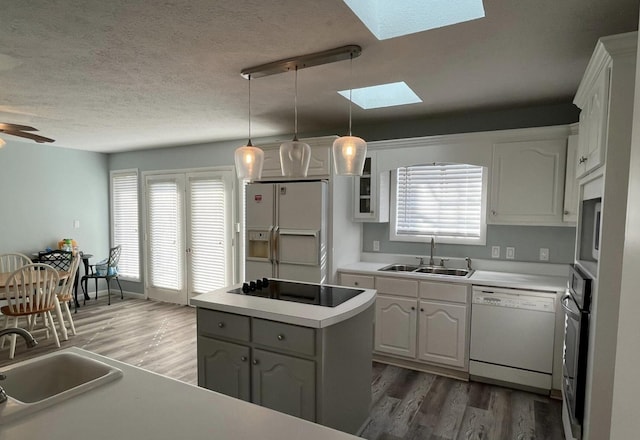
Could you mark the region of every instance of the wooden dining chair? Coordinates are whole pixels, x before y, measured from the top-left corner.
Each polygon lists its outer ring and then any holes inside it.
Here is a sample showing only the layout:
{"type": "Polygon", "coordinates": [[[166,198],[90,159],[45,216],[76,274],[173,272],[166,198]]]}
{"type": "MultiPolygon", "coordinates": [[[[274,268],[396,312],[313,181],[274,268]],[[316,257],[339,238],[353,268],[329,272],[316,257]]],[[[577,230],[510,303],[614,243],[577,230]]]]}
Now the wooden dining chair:
{"type": "Polygon", "coordinates": [[[19,253],[6,253],[0,255],[0,273],[8,273],[13,272],[17,269],[25,265],[32,263],[31,259],[27,256],[23,254],[19,253]]]}
{"type": "MultiPolygon", "coordinates": [[[[70,267],[68,268],[69,276],[64,280],[57,293],[58,300],[66,316],[72,335],[76,335],[76,331],[70,309],[68,303],[74,299],[73,294],[74,282],[81,258],[79,254],[72,257],[70,267]]],[[[61,327],[65,326],[65,322],[61,320],[59,324],[61,327]]]]}
{"type": "MultiPolygon", "coordinates": [[[[42,320],[47,339],[52,332],[57,347],[61,347],[51,312],[55,307],[57,299],[56,292],[58,288],[59,278],[58,272],[51,266],[39,263],[24,265],[14,271],[8,278],[5,289],[5,299],[8,304],[0,308],[0,312],[6,316],[5,328],[9,327],[13,317],[13,327],[18,327],[20,317],[27,320],[27,329],[32,332],[36,330],[35,327],[37,315],[43,315],[45,319],[42,320]]],[[[9,358],[13,360],[15,353],[16,339],[17,335],[13,334],[11,340],[9,358]]],[[[1,349],[4,345],[4,338],[0,344],[1,349]]]]}

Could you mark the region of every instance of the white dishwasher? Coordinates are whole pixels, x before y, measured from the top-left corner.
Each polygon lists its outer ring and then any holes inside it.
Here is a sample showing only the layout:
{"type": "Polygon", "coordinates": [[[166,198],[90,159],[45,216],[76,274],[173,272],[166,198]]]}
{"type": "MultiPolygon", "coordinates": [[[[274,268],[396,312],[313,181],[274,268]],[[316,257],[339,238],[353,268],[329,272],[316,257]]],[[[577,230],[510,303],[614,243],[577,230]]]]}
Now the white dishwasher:
{"type": "Polygon", "coordinates": [[[556,293],[517,289],[474,286],[472,297],[470,357],[470,375],[472,379],[494,383],[504,383],[520,385],[527,389],[547,391],[551,389],[554,339],[556,293]]]}

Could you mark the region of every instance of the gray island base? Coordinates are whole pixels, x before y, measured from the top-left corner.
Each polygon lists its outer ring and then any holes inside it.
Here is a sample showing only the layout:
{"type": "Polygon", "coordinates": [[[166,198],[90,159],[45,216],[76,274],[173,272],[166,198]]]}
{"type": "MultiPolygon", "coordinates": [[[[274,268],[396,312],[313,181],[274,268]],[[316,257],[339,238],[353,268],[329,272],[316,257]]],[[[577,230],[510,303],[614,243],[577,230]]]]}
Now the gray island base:
{"type": "Polygon", "coordinates": [[[336,307],[325,307],[228,293],[235,285],[192,298],[192,304],[198,307],[197,316],[198,385],[205,388],[342,431],[358,434],[368,421],[371,398],[373,318],[375,291],[370,289],[336,307]]]}

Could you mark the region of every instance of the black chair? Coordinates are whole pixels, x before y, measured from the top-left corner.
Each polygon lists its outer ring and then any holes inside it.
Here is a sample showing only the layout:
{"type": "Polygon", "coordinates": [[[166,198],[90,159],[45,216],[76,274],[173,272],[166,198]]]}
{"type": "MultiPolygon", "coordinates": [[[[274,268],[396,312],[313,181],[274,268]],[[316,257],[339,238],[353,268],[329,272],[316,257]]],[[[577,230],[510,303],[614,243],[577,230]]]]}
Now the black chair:
{"type": "Polygon", "coordinates": [[[72,251],[55,250],[45,252],[38,252],[37,262],[47,264],[51,266],[58,271],[69,271],[72,261],[72,251]]]}
{"type": "MultiPolygon", "coordinates": [[[[95,299],[97,299],[98,293],[98,279],[105,279],[107,284],[108,294],[108,305],[110,305],[110,283],[114,278],[118,284],[121,294],[121,299],[123,299],[123,292],[118,277],[118,269],[117,267],[121,252],[121,246],[119,245],[110,249],[108,258],[106,263],[101,263],[90,265],[90,273],[83,276],[81,280],[81,284],[84,291],[87,292],[88,287],[87,286],[89,279],[94,279],[96,292],[95,295],[95,299]]],[[[86,298],[84,302],[86,303],[86,298]]]]}

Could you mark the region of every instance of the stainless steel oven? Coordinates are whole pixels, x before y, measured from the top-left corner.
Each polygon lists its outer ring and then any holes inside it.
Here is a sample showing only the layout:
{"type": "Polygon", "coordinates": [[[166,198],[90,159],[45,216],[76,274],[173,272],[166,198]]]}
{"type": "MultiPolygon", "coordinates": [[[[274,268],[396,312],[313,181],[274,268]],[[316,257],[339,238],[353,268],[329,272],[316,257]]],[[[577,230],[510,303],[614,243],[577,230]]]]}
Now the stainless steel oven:
{"type": "Polygon", "coordinates": [[[577,265],[571,265],[567,292],[562,299],[562,305],[565,315],[565,326],[563,360],[563,396],[569,417],[572,434],[575,439],[581,439],[584,411],[587,361],[591,297],[591,279],[577,265]]]}

